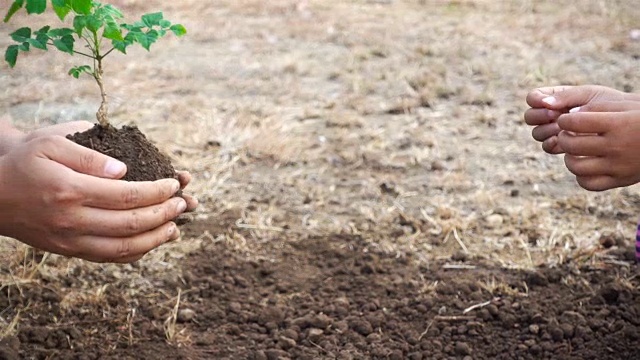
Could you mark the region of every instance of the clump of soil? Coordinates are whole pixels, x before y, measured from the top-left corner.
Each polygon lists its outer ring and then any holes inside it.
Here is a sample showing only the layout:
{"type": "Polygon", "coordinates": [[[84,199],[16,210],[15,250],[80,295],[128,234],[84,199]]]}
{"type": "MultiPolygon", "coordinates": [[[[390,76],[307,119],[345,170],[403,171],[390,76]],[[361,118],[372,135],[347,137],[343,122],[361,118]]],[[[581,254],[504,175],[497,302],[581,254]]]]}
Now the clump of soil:
{"type": "Polygon", "coordinates": [[[176,173],[169,158],[157,149],[136,126],[124,126],[119,129],[111,126],[105,127],[96,124],[93,128],[81,133],[67,136],[67,138],[79,144],[124,162],[127,166],[127,172],[121,180],[132,181],[152,181],[167,178],[176,178],[176,173]]]}

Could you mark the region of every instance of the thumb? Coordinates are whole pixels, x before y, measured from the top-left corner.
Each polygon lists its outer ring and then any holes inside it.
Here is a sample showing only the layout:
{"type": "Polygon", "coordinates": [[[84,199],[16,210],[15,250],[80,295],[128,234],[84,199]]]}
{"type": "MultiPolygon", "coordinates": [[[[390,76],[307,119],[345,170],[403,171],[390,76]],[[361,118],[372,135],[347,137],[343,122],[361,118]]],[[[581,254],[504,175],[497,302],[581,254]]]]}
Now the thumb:
{"type": "Polygon", "coordinates": [[[93,150],[77,144],[61,136],[46,136],[32,140],[39,156],[46,158],[59,163],[77,172],[102,178],[119,179],[123,177],[127,170],[126,165],[122,162],[93,150]]]}
{"type": "Polygon", "coordinates": [[[582,86],[578,87],[564,87],[563,91],[556,92],[551,95],[545,97],[540,100],[543,105],[543,107],[554,110],[563,111],[584,105],[588,103],[598,94],[598,88],[589,86],[582,86]]]}

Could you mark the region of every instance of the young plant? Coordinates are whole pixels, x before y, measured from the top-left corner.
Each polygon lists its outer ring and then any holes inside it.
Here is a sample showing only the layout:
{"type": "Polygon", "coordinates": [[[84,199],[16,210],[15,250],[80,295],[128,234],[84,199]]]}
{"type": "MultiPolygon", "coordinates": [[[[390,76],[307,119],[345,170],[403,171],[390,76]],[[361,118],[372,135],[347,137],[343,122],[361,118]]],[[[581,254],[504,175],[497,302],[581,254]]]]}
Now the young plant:
{"type": "MultiPolygon", "coordinates": [[[[114,6],[89,0],[51,0],[51,7],[62,22],[70,15],[73,15],[72,27],[53,28],[48,25],[34,31],[28,27],[21,28],[10,34],[11,38],[19,44],[9,45],[5,53],[5,59],[11,68],[15,66],[20,52],[27,52],[34,48],[46,51],[51,47],[71,55],[77,54],[89,58],[89,64],[75,66],[69,70],[69,75],[77,78],[84,73],[94,78],[101,92],[101,105],[96,115],[99,124],[103,127],[108,127],[108,101],[103,79],[103,60],[115,50],[125,54],[128,47],[137,44],[148,50],[153,43],[170,32],[178,36],[186,35],[185,26],[178,24],[173,24],[164,18],[161,12],[151,13],[143,15],[140,20],[133,23],[126,23],[122,12],[114,6]]],[[[47,9],[47,0],[14,0],[4,19],[5,23],[9,21],[15,13],[25,8],[28,14],[43,14],[47,9]]]]}

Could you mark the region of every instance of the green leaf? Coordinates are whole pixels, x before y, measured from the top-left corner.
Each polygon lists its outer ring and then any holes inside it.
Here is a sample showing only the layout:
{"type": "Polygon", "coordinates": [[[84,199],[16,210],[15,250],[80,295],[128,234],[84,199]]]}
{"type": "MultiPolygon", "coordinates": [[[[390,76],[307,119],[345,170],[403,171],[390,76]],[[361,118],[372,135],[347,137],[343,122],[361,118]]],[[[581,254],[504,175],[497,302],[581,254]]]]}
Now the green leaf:
{"type": "Polygon", "coordinates": [[[170,30],[177,36],[182,36],[186,34],[187,32],[186,28],[183,25],[179,24],[175,24],[170,27],[170,30]]]}
{"type": "Polygon", "coordinates": [[[23,7],[24,3],[24,0],[15,0],[12,4],[7,13],[5,16],[4,21],[5,23],[9,21],[14,14],[23,7]]]}
{"type": "Polygon", "coordinates": [[[10,36],[14,41],[19,42],[23,42],[30,38],[31,36],[31,29],[28,27],[23,27],[10,34],[10,36]]]}
{"type": "Polygon", "coordinates": [[[19,51],[19,46],[17,45],[11,45],[6,49],[5,56],[5,60],[9,65],[9,66],[13,68],[15,66],[17,59],[19,51]]]}
{"type": "Polygon", "coordinates": [[[91,67],[86,65],[82,65],[84,66],[77,66],[70,69],[68,73],[70,75],[77,79],[82,73],[86,73],[91,74],[91,67]]]}
{"type": "Polygon", "coordinates": [[[56,5],[57,0],[52,0],[53,4],[53,8],[56,15],[61,19],[59,20],[64,20],[68,14],[71,10],[71,8],[65,5],[63,1],[61,1],[63,5],[62,6],[56,5]]]}
{"type": "Polygon", "coordinates": [[[112,43],[113,47],[117,50],[124,54],[126,54],[127,43],[125,41],[113,40],[112,43]]]}
{"type": "Polygon", "coordinates": [[[142,21],[146,26],[150,28],[154,26],[158,26],[161,20],[163,20],[163,13],[161,12],[155,12],[157,13],[152,13],[146,14],[141,17],[142,21]]]}
{"type": "Polygon", "coordinates": [[[87,15],[91,14],[91,11],[93,8],[92,0],[70,0],[71,9],[75,12],[79,14],[87,15]]]}
{"type": "Polygon", "coordinates": [[[167,27],[168,29],[171,25],[171,22],[167,20],[164,20],[164,19],[159,22],[159,26],[166,29],[167,27]]]}
{"type": "Polygon", "coordinates": [[[65,0],[51,0],[53,6],[62,7],[66,7],[67,3],[65,0]]]}
{"type": "Polygon", "coordinates": [[[150,50],[151,43],[152,43],[150,39],[147,35],[148,34],[140,33],[136,33],[134,34],[135,38],[135,41],[139,43],[142,47],[148,51],[150,50]]]}
{"type": "Polygon", "coordinates": [[[36,39],[28,39],[28,43],[35,48],[41,49],[43,50],[47,50],[46,43],[45,41],[44,43],[36,39]]]}
{"type": "Polygon", "coordinates": [[[102,20],[96,16],[92,15],[86,17],[87,19],[87,25],[86,25],[89,30],[93,32],[98,32],[98,31],[104,24],[103,20],[102,20]]]}
{"type": "Polygon", "coordinates": [[[46,9],[46,0],[26,0],[26,9],[28,14],[42,14],[46,9]]]}
{"type": "Polygon", "coordinates": [[[49,36],[53,38],[54,37],[61,37],[70,35],[74,34],[74,30],[73,29],[65,28],[58,28],[54,29],[51,29],[48,33],[49,36]]]}
{"type": "Polygon", "coordinates": [[[120,28],[117,24],[118,23],[112,22],[114,23],[107,23],[103,33],[103,37],[112,40],[124,40],[121,29],[120,28]]]}
{"type": "Polygon", "coordinates": [[[23,42],[20,46],[19,44],[19,49],[26,52],[30,50],[30,46],[29,42],[23,42]]]}
{"type": "Polygon", "coordinates": [[[47,49],[46,45],[50,39],[50,37],[48,33],[50,29],[50,26],[44,26],[44,27],[40,29],[34,33],[35,37],[35,41],[36,40],[42,44],[43,44],[44,48],[41,49],[46,50],[48,50],[47,49]]]}
{"type": "Polygon", "coordinates": [[[109,5],[105,5],[103,8],[105,14],[109,15],[115,19],[120,19],[124,17],[122,12],[117,8],[115,6],[109,5]]]}
{"type": "Polygon", "coordinates": [[[75,30],[75,31],[78,35],[82,35],[82,31],[87,25],[87,17],[82,15],[78,15],[74,17],[73,26],[75,30]]]}
{"type": "Polygon", "coordinates": [[[58,39],[54,39],[53,42],[54,46],[59,50],[73,55],[73,48],[75,40],[72,35],[66,35],[58,39]]]}

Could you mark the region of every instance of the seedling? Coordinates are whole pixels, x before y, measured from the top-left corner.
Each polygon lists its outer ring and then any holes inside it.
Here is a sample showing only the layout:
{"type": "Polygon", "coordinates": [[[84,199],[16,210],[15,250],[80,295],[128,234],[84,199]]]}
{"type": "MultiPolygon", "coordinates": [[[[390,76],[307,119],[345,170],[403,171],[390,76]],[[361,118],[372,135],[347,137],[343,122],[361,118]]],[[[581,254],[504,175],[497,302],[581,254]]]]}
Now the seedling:
{"type": "MultiPolygon", "coordinates": [[[[99,125],[105,128],[109,126],[108,115],[108,100],[103,79],[103,60],[115,50],[125,54],[129,46],[137,44],[148,50],[160,38],[170,33],[180,36],[187,34],[185,27],[180,24],[174,24],[165,19],[162,12],[149,13],[141,16],[141,20],[130,24],[123,21],[123,13],[114,6],[89,0],[51,0],[51,8],[62,22],[72,14],[73,18],[72,28],[53,28],[48,25],[34,31],[28,27],[22,27],[9,35],[17,43],[7,47],[4,58],[11,67],[15,66],[20,52],[27,52],[34,48],[46,51],[51,47],[71,55],[79,55],[89,59],[89,64],[75,66],[69,70],[69,75],[78,78],[83,74],[90,75],[96,82],[100,90],[101,104],[96,114],[99,125]]],[[[25,8],[28,14],[43,14],[47,9],[47,0],[14,0],[4,19],[5,23],[9,21],[15,13],[25,8]]]]}

